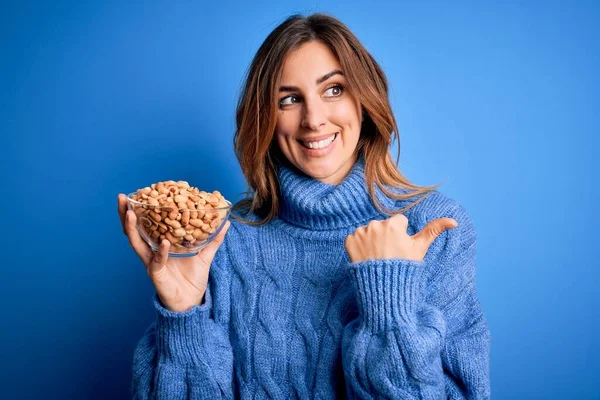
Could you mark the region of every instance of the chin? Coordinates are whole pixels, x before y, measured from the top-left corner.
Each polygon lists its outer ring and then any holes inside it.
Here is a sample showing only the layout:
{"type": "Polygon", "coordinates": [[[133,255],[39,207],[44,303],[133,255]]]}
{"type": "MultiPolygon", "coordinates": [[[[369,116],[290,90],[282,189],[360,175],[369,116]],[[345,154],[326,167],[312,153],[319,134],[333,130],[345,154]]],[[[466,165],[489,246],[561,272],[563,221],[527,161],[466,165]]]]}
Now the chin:
{"type": "Polygon", "coordinates": [[[347,167],[350,160],[325,160],[314,161],[309,163],[300,162],[297,166],[303,172],[307,175],[316,180],[331,184],[339,184],[345,177],[351,168],[351,166],[347,167]],[[345,176],[340,176],[341,173],[345,176]]]}

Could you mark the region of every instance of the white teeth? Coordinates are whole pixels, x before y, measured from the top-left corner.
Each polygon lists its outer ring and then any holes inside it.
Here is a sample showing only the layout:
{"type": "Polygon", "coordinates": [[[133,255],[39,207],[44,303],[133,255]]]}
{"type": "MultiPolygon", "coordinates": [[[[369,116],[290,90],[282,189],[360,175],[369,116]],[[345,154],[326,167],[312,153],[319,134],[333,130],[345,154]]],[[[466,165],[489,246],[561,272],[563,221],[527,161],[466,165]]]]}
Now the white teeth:
{"type": "Polygon", "coordinates": [[[313,149],[319,149],[327,147],[328,145],[332,143],[336,136],[336,134],[335,134],[330,137],[326,139],[316,142],[303,142],[304,146],[313,149]]]}

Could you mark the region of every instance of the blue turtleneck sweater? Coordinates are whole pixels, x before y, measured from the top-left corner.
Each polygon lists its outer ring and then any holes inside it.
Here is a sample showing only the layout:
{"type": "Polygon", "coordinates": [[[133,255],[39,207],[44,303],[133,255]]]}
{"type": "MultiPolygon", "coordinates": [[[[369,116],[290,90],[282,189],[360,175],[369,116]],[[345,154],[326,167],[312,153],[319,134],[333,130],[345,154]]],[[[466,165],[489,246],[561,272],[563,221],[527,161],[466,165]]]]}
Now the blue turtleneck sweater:
{"type": "MultiPolygon", "coordinates": [[[[436,191],[405,213],[409,221],[408,232],[412,236],[432,220],[441,217],[453,217],[460,226],[442,233],[435,241],[422,262],[399,259],[372,260],[351,264],[344,248],[344,239],[358,227],[387,217],[377,211],[370,198],[364,180],[364,164],[360,159],[340,185],[324,184],[282,165],[279,172],[282,195],[279,216],[266,225],[254,227],[234,221],[212,263],[204,304],[180,313],[166,310],[154,295],[153,302],[158,317],[139,342],[134,352],[132,391],[136,399],[302,398],[417,399],[482,399],[490,397],[489,366],[489,330],[476,294],[475,279],[476,236],[471,219],[459,204],[436,191]]],[[[378,199],[388,208],[400,209],[410,203],[390,199],[377,192],[378,199]]]]}

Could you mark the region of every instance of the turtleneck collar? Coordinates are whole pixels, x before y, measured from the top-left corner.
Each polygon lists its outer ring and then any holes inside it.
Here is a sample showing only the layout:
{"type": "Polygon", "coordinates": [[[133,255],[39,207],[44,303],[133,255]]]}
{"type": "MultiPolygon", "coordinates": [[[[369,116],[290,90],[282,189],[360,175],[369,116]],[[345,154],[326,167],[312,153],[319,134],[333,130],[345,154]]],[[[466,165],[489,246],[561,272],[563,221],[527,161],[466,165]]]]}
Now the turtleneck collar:
{"type": "MultiPolygon", "coordinates": [[[[281,191],[281,199],[279,211],[279,218],[292,224],[304,228],[314,230],[330,230],[339,229],[366,224],[370,220],[381,219],[382,215],[376,208],[371,200],[365,180],[364,169],[364,160],[361,156],[353,166],[350,172],[339,185],[327,184],[309,177],[295,168],[281,164],[278,173],[281,191]]],[[[376,187],[376,195],[379,201],[387,208],[393,208],[395,201],[386,196],[376,187]]]]}

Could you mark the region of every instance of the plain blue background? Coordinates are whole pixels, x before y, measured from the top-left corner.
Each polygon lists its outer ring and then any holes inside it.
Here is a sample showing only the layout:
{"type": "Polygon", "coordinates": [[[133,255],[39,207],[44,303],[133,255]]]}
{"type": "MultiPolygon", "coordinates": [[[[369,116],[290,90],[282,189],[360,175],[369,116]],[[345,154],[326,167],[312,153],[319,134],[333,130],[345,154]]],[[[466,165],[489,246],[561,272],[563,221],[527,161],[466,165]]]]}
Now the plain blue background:
{"type": "Polygon", "coordinates": [[[116,196],[160,180],[180,179],[235,200],[246,187],[232,149],[235,106],[245,72],[256,50],[271,30],[293,12],[330,12],[346,23],[381,64],[390,79],[391,99],[401,132],[401,169],[415,184],[445,183],[440,190],[462,203],[473,217],[478,233],[478,292],[492,331],[491,378],[494,399],[599,399],[598,373],[600,369],[598,273],[597,158],[599,127],[600,9],[595,2],[357,2],[319,1],[266,3],[171,1],[130,3],[106,2],[2,2],[0,14],[0,119],[2,174],[1,349],[0,394],[1,399],[128,399],[133,348],[155,316],[149,300],[154,292],[141,264],[122,235],[116,211],[116,196]]]}

